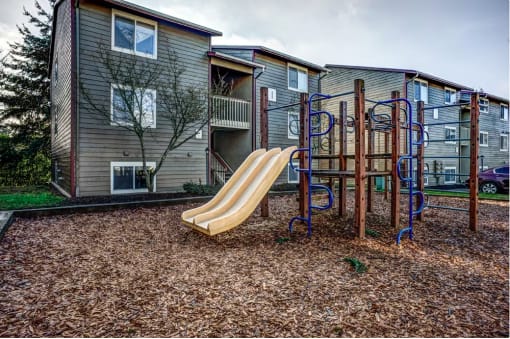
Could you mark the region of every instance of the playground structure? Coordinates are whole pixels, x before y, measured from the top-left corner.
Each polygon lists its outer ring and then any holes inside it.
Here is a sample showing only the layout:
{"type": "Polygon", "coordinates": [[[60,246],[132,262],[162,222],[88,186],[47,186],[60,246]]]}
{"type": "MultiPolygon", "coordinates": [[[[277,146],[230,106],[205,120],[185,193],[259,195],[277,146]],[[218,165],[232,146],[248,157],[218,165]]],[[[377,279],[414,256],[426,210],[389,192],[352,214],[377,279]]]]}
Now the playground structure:
{"type": "MultiPolygon", "coordinates": [[[[377,101],[365,98],[364,80],[355,79],[353,91],[336,94],[301,94],[299,102],[276,107],[268,107],[268,88],[261,88],[260,121],[261,149],[254,151],[243,163],[213,199],[203,206],[182,213],[183,223],[207,235],[214,235],[228,230],[239,225],[250,216],[260,202],[262,217],[269,217],[268,191],[288,163],[292,170],[299,172],[299,215],[289,220],[289,232],[293,230],[295,221],[306,223],[308,236],[312,235],[312,210],[329,210],[334,204],[334,184],[338,181],[338,216],[344,216],[346,212],[347,178],[353,178],[355,191],[354,212],[354,227],[359,238],[365,238],[366,213],[372,211],[374,192],[374,178],[384,179],[384,195],[386,200],[390,200],[390,225],[398,231],[396,237],[397,245],[406,232],[412,240],[414,219],[424,221],[424,211],[430,208],[437,208],[469,212],[469,228],[474,231],[478,231],[478,211],[479,93],[469,92],[471,102],[437,106],[425,107],[423,101],[418,101],[416,118],[411,102],[401,97],[399,91],[392,91],[390,99],[377,101]],[[469,187],[470,197],[468,209],[430,204],[428,197],[424,192],[424,176],[425,142],[445,141],[444,139],[430,140],[424,126],[455,124],[468,124],[470,129],[470,138],[447,139],[451,141],[469,141],[469,156],[443,157],[448,158],[469,159],[469,172],[457,176],[469,176],[469,187]],[[278,148],[265,152],[269,145],[268,134],[268,115],[272,111],[299,106],[299,147],[290,147],[282,151],[278,148]],[[469,107],[469,120],[438,122],[426,124],[424,120],[425,110],[459,106],[460,110],[469,107]],[[324,101],[336,98],[343,98],[351,95],[354,99],[354,116],[347,116],[347,101],[339,101],[339,117],[319,108],[324,101]],[[400,221],[400,194],[407,194],[407,225],[402,228],[400,221]],[[326,191],[328,201],[323,205],[313,205],[312,194],[313,190],[326,191]],[[354,133],[354,154],[347,154],[347,133],[354,133]],[[313,160],[328,160],[328,168],[313,167],[313,160]],[[374,142],[376,138],[383,141],[384,152],[375,151],[374,142]],[[383,161],[385,170],[375,170],[374,161],[383,161]],[[339,146],[336,152],[335,124],[339,131],[339,146]],[[377,112],[382,107],[391,108],[391,114],[377,112]],[[347,164],[353,158],[355,167],[349,171],[347,164]],[[299,167],[295,167],[292,159],[299,157],[299,167]],[[314,147],[314,138],[319,138],[318,147],[314,147]],[[328,141],[325,150],[322,136],[328,141]],[[316,149],[328,152],[315,154],[316,149]],[[366,103],[373,104],[366,111],[366,103]],[[414,161],[416,161],[416,173],[414,174],[414,161]],[[327,184],[321,183],[322,179],[327,179],[327,184]],[[401,191],[402,184],[407,191],[401,191]]],[[[440,172],[428,173],[435,175],[446,175],[440,172]]]]}
{"type": "MultiPolygon", "coordinates": [[[[423,222],[425,209],[437,208],[469,212],[469,228],[474,231],[478,230],[478,206],[479,98],[480,94],[476,92],[469,92],[471,102],[437,106],[425,107],[423,101],[418,101],[416,118],[413,114],[412,104],[397,91],[393,91],[389,100],[376,101],[365,98],[364,80],[358,79],[354,81],[354,91],[336,94],[314,94],[309,97],[306,93],[301,94],[300,102],[276,107],[268,107],[267,89],[261,88],[261,137],[262,147],[267,146],[267,112],[294,106],[300,106],[299,147],[293,154],[299,153],[299,169],[290,160],[290,167],[300,173],[299,192],[299,215],[289,221],[289,230],[292,231],[295,222],[300,221],[306,224],[309,237],[312,232],[312,210],[327,210],[334,205],[334,183],[338,181],[338,216],[346,215],[347,178],[353,178],[355,191],[354,212],[354,227],[359,238],[365,238],[366,220],[366,213],[372,211],[374,191],[374,179],[379,176],[385,180],[385,198],[390,200],[390,210],[391,226],[397,229],[396,242],[400,243],[402,236],[407,233],[412,240],[414,218],[423,222]],[[452,141],[469,141],[469,155],[443,158],[469,158],[469,173],[458,174],[458,176],[469,176],[470,201],[467,209],[430,204],[428,197],[424,192],[424,169],[425,149],[424,144],[426,132],[424,126],[469,123],[470,138],[448,139],[452,141]],[[457,106],[461,108],[469,107],[469,120],[450,121],[425,124],[424,117],[425,110],[457,106]],[[344,97],[354,95],[354,116],[347,116],[347,101],[340,101],[338,118],[327,111],[313,107],[318,103],[335,98],[344,97]],[[408,194],[407,214],[408,218],[406,227],[400,228],[400,194],[408,194]],[[329,201],[323,205],[312,205],[312,191],[325,190],[329,201]],[[318,142],[319,147],[314,147],[313,139],[327,135],[328,144],[327,154],[314,154],[314,149],[324,150],[322,140],[318,142]],[[374,142],[377,134],[382,134],[384,142],[384,153],[375,152],[374,142]],[[347,154],[347,133],[354,133],[354,154],[347,154]],[[313,168],[313,160],[328,160],[329,169],[313,168]],[[335,152],[335,124],[339,126],[339,150],[335,152]],[[384,171],[376,171],[374,168],[374,160],[384,161],[384,171]],[[391,114],[377,113],[379,107],[391,107],[391,114]],[[329,185],[313,182],[312,178],[327,179],[329,185]],[[354,158],[354,170],[348,170],[347,161],[354,158]],[[401,192],[401,182],[406,186],[406,192],[401,192]],[[413,164],[416,160],[416,174],[413,174],[413,164]],[[365,104],[370,103],[374,105],[365,110],[365,104]],[[405,119],[400,119],[403,112],[405,119]]],[[[262,206],[262,216],[268,216],[267,196],[262,206]]],[[[446,173],[434,172],[428,174],[439,175],[446,173]]],[[[445,141],[441,140],[427,140],[426,142],[445,141]]],[[[436,155],[430,158],[442,158],[436,155]]]]}
{"type": "Polygon", "coordinates": [[[282,151],[279,147],[267,151],[263,149],[259,149],[251,153],[238,169],[212,200],[200,207],[183,212],[182,221],[187,225],[201,232],[211,236],[226,231],[239,225],[251,215],[258,205],[260,201],[268,191],[281,172],[287,165],[289,158],[296,147],[290,147],[282,151]]]}

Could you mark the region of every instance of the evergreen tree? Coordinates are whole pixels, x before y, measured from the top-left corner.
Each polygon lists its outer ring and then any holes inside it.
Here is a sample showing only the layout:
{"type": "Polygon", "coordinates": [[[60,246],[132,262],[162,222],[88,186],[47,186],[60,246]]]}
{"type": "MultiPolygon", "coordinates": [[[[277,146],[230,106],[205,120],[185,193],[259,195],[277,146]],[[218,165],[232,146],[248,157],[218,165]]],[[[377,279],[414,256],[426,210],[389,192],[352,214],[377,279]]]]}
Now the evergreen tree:
{"type": "MultiPolygon", "coordinates": [[[[22,41],[9,44],[10,49],[6,55],[0,62],[0,106],[4,106],[0,113],[0,129],[7,130],[16,151],[24,161],[20,161],[16,166],[19,173],[28,162],[34,165],[32,161],[36,161],[45,168],[40,168],[42,174],[49,171],[51,118],[50,109],[50,80],[48,75],[49,55],[51,38],[52,18],[52,11],[46,11],[39,2],[35,1],[37,11],[35,15],[24,9],[23,13],[28,19],[28,23],[38,32],[34,33],[24,24],[16,26],[22,37],[22,41]]],[[[47,0],[52,9],[56,0],[47,0]]],[[[9,164],[10,169],[14,164],[9,164]]]]}

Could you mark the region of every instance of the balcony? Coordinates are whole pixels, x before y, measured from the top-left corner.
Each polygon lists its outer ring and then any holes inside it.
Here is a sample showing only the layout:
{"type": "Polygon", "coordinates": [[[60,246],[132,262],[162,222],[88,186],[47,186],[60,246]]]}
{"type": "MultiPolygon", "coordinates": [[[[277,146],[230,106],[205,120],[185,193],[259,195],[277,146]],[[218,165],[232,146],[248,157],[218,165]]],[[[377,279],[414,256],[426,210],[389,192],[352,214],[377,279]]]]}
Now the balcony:
{"type": "Polygon", "coordinates": [[[250,129],[250,125],[252,109],[252,105],[250,101],[234,98],[216,95],[211,97],[211,110],[212,108],[211,126],[233,129],[243,129],[245,130],[250,129]]]}

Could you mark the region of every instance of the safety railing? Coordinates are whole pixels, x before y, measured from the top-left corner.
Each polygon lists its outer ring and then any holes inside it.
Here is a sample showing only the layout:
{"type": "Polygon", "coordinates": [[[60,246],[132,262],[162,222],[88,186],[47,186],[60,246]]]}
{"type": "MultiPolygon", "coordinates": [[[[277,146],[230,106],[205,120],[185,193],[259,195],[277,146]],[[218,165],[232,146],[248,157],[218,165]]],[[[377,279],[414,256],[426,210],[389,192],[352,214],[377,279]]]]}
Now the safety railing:
{"type": "Polygon", "coordinates": [[[212,112],[211,123],[212,126],[237,129],[249,129],[251,119],[252,103],[246,100],[216,95],[211,97],[211,108],[212,112]]]}
{"type": "Polygon", "coordinates": [[[231,175],[232,175],[233,171],[223,158],[216,152],[212,151],[211,154],[212,155],[211,159],[211,163],[210,165],[212,173],[213,185],[219,184],[223,185],[227,182],[231,175]]]}

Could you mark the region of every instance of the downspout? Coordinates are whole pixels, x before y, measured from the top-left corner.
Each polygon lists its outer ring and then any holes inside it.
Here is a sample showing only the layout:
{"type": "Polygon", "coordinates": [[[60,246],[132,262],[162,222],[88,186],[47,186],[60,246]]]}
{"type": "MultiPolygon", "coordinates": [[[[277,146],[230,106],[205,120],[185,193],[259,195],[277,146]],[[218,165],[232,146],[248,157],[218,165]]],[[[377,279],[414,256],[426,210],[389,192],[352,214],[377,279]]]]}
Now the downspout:
{"type": "MultiPolygon", "coordinates": [[[[213,138],[211,124],[212,113],[211,104],[212,70],[211,62],[211,58],[208,56],[208,99],[207,97],[208,103],[208,121],[207,125],[208,133],[207,132],[208,137],[208,141],[207,146],[205,150],[206,156],[206,184],[209,185],[212,183],[211,172],[210,168],[211,160],[211,152],[213,140],[211,139],[213,138]]],[[[209,47],[208,51],[211,52],[212,48],[211,37],[209,37],[209,47]]]]}
{"type": "MultiPolygon", "coordinates": [[[[79,107],[80,99],[80,92],[78,89],[76,92],[76,142],[75,169],[76,173],[80,173],[80,157],[79,159],[80,151],[80,144],[79,139],[80,131],[80,105],[79,107]]],[[[80,44],[80,29],[79,31],[80,23],[80,9],[78,6],[75,8],[76,36],[76,63],[75,67],[76,71],[76,85],[79,89],[80,79],[80,54],[78,51],[80,44]]],[[[78,174],[75,179],[76,185],[76,193],[79,197],[80,193],[80,177],[78,174]]]]}
{"type": "Polygon", "coordinates": [[[78,1],[70,4],[71,16],[71,111],[70,120],[71,120],[70,143],[70,193],[72,197],[76,197],[76,153],[77,137],[76,133],[77,129],[77,63],[77,55],[76,51],[77,35],[78,29],[76,23],[76,8],[78,5],[78,1]]]}
{"type": "MultiPolygon", "coordinates": [[[[258,148],[257,147],[257,125],[256,121],[257,115],[257,107],[259,102],[257,99],[257,84],[256,79],[263,73],[261,73],[255,77],[254,72],[255,74],[255,70],[253,70],[252,75],[252,130],[252,151],[253,151],[258,148]]],[[[255,62],[255,52],[256,51],[252,50],[252,62],[255,62]]]]}
{"type": "Polygon", "coordinates": [[[254,73],[255,73],[255,69],[253,70],[252,81],[252,98],[254,98],[252,106],[252,122],[253,120],[252,129],[253,129],[252,134],[252,151],[253,151],[257,148],[256,141],[256,117],[257,107],[259,103],[259,100],[256,100],[258,91],[257,90],[256,81],[265,71],[265,66],[263,66],[261,71],[255,76],[254,73]]]}
{"type": "MultiPolygon", "coordinates": [[[[420,73],[419,72],[415,72],[415,74],[411,79],[407,80],[406,79],[406,74],[408,74],[404,72],[404,95],[406,100],[409,100],[408,95],[408,85],[409,83],[414,81],[415,79],[419,77],[420,73]]],[[[409,138],[404,138],[404,149],[408,150],[408,142],[411,142],[411,140],[406,140],[409,138]]],[[[413,100],[414,98],[414,92],[413,93],[413,100]]],[[[409,126],[409,128],[412,128],[412,126],[409,126]]],[[[413,91],[414,91],[414,87],[413,86],[413,91]]],[[[413,170],[411,169],[410,169],[411,171],[413,170]]]]}

